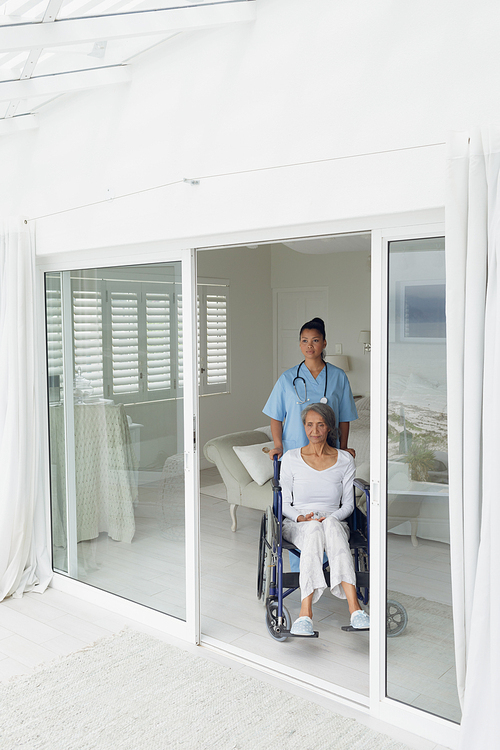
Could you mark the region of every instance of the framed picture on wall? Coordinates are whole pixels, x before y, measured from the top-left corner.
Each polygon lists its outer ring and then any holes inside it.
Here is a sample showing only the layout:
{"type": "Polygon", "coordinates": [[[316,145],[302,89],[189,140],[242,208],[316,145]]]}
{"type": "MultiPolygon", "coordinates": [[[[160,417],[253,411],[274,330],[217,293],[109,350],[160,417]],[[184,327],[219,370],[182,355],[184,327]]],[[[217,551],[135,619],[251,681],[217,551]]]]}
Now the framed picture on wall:
{"type": "Polygon", "coordinates": [[[413,280],[401,282],[399,299],[400,303],[399,316],[399,341],[420,343],[444,342],[446,334],[445,296],[445,282],[417,281],[413,280]]]}

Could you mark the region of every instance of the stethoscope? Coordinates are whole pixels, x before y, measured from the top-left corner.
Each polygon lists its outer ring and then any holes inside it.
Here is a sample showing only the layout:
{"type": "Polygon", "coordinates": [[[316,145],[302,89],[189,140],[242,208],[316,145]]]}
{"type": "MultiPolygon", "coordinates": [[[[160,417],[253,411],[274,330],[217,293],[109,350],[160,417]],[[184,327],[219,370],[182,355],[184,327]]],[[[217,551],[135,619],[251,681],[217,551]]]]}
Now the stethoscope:
{"type": "MultiPolygon", "coordinates": [[[[305,361],[304,359],[299,365],[297,369],[297,373],[294,379],[292,384],[298,399],[297,404],[304,404],[308,401],[307,396],[307,389],[306,382],[304,378],[300,376],[300,370],[305,361]],[[305,398],[301,400],[297,390],[296,383],[297,380],[301,380],[304,384],[305,394],[305,398]]],[[[322,398],[320,399],[320,403],[327,404],[328,402],[326,395],[327,390],[328,376],[328,370],[325,362],[326,373],[325,371],[325,381],[324,394],[322,398]]]]}

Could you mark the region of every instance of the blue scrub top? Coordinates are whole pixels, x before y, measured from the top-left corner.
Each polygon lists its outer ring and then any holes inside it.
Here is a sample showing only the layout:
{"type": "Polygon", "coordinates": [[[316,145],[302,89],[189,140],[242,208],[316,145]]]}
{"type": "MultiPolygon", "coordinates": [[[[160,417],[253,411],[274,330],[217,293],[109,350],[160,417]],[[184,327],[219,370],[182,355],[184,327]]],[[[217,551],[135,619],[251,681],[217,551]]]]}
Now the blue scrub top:
{"type": "Polygon", "coordinates": [[[301,417],[301,413],[308,404],[319,403],[324,394],[325,386],[326,369],[328,368],[328,376],[326,397],[335,414],[337,426],[341,422],[348,422],[356,420],[358,416],[348,378],[343,370],[327,362],[326,366],[315,380],[305,364],[300,368],[300,377],[305,379],[307,390],[307,400],[303,403],[297,403],[305,400],[304,385],[303,380],[297,380],[296,385],[300,400],[293,386],[293,380],[297,375],[298,365],[284,372],[277,381],[263,410],[264,414],[273,419],[284,422],[283,431],[283,452],[296,448],[305,447],[308,443],[301,417]]]}

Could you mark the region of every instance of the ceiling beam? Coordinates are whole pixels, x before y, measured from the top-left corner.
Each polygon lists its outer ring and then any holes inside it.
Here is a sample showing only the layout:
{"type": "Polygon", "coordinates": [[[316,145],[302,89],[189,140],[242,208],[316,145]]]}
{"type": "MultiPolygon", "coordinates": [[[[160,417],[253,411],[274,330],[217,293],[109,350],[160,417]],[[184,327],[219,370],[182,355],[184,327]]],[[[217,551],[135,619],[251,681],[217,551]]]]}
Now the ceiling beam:
{"type": "Polygon", "coordinates": [[[87,70],[35,77],[23,80],[0,82],[0,102],[43,96],[49,96],[95,88],[130,81],[132,76],[131,68],[124,65],[103,67],[87,70]]]}
{"type": "Polygon", "coordinates": [[[31,114],[18,116],[7,119],[0,119],[0,136],[11,134],[30,129],[34,129],[38,127],[38,123],[35,115],[31,114]]]}
{"type": "Polygon", "coordinates": [[[48,48],[90,42],[153,35],[159,36],[173,33],[247,22],[254,20],[256,16],[256,2],[242,1],[203,6],[169,9],[95,17],[57,20],[51,23],[34,23],[4,26],[0,30],[0,47],[3,52],[20,51],[35,48],[48,48]]]}

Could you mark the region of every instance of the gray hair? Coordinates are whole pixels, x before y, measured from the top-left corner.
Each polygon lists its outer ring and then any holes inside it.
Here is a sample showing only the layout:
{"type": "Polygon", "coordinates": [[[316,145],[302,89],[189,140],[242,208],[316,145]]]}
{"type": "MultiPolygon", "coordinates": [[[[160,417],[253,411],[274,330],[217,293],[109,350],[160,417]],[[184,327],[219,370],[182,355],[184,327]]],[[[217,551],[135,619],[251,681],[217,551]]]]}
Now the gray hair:
{"type": "Polygon", "coordinates": [[[307,413],[310,411],[316,412],[323,420],[327,426],[329,431],[327,437],[327,444],[333,447],[336,447],[336,443],[339,432],[336,426],[336,419],[334,411],[329,405],[321,403],[314,403],[307,406],[301,413],[302,422],[305,425],[307,413]]]}

